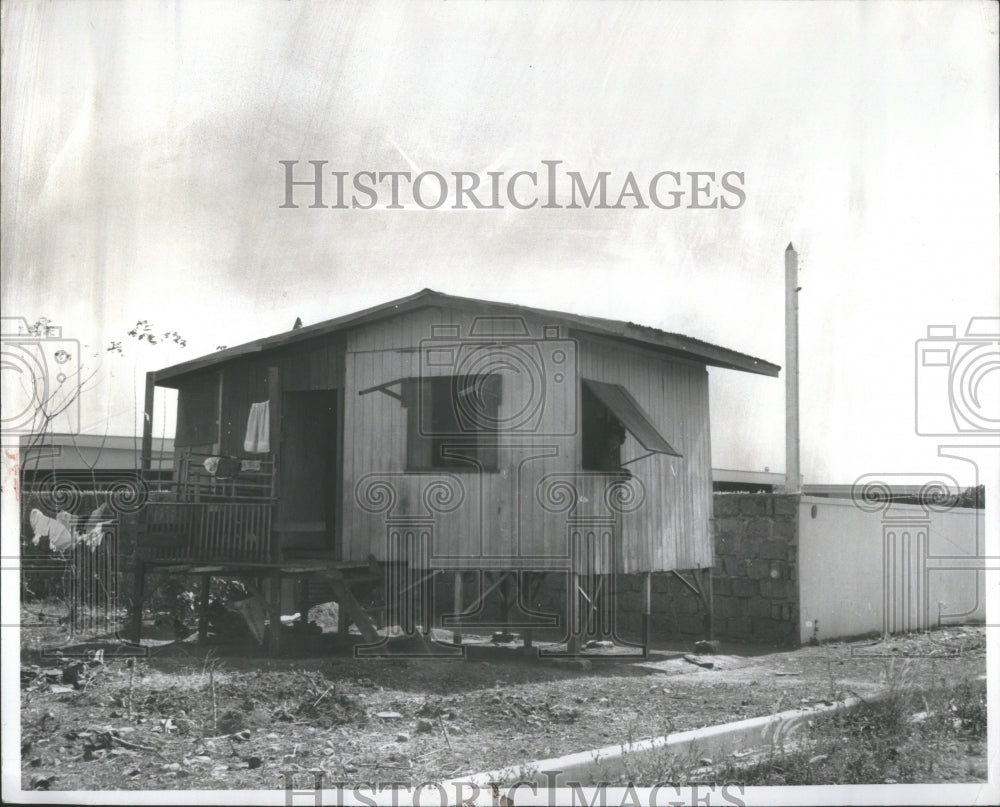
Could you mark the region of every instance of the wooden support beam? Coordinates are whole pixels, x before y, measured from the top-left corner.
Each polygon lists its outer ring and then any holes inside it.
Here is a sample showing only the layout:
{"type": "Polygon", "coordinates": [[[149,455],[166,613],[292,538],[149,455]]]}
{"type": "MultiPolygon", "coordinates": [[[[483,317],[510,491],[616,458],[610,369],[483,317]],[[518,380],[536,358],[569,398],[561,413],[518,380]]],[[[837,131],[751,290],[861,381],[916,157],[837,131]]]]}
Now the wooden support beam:
{"type": "Polygon", "coordinates": [[[703,594],[703,600],[706,610],[704,617],[704,630],[706,637],[710,641],[714,639],[714,603],[712,577],[712,571],[711,567],[707,567],[702,570],[703,580],[702,588],[703,594]]]}
{"type": "Polygon", "coordinates": [[[473,604],[458,614],[458,616],[468,616],[474,614],[489,595],[501,585],[504,580],[510,573],[505,571],[496,581],[480,594],[473,604]]]}
{"type": "Polygon", "coordinates": [[[142,617],[144,597],[145,571],[145,563],[140,559],[136,559],[133,577],[133,599],[129,615],[127,637],[133,644],[139,644],[141,637],[142,617]]]}
{"type": "Polygon", "coordinates": [[[297,590],[297,603],[300,616],[299,626],[304,629],[308,626],[308,615],[311,605],[309,594],[308,578],[301,577],[296,580],[297,590]]]}
{"type": "Polygon", "coordinates": [[[267,640],[268,654],[272,657],[279,657],[281,653],[281,571],[273,571],[269,577],[269,583],[270,589],[268,598],[269,606],[269,626],[267,640]]]}
{"type": "Polygon", "coordinates": [[[145,378],[143,429],[141,446],[140,467],[144,473],[151,471],[153,422],[155,395],[155,372],[147,372],[145,378]]]}
{"type": "Polygon", "coordinates": [[[646,653],[649,649],[651,636],[652,590],[651,583],[652,572],[646,572],[644,576],[645,591],[643,620],[642,629],[642,640],[646,653]]]}
{"type": "Polygon", "coordinates": [[[199,601],[198,634],[198,639],[201,644],[207,640],[208,626],[208,612],[210,592],[211,573],[207,572],[201,575],[201,585],[199,601]]]}
{"type": "Polygon", "coordinates": [[[689,581],[676,569],[671,569],[671,573],[685,585],[690,590],[697,596],[702,597],[702,593],[697,586],[689,581]]]}
{"type": "MultiPolygon", "coordinates": [[[[462,614],[463,594],[463,572],[459,570],[454,573],[453,609],[456,614],[462,614]]],[[[453,630],[452,637],[452,641],[454,645],[462,646],[463,640],[462,631],[457,627],[453,630]]]]}
{"type": "Polygon", "coordinates": [[[580,601],[580,595],[582,591],[579,580],[579,573],[573,570],[570,574],[570,584],[568,588],[568,626],[567,651],[571,654],[578,654],[581,650],[581,631],[582,625],[580,601]]]}
{"type": "Polygon", "coordinates": [[[335,570],[325,570],[320,574],[330,580],[331,586],[338,597],[338,615],[339,625],[348,624],[348,620],[357,625],[366,642],[374,644],[381,640],[376,626],[367,613],[356,599],[350,589],[342,574],[335,570]]]}
{"type": "MultiPolygon", "coordinates": [[[[279,367],[273,366],[267,369],[267,383],[269,406],[269,439],[272,462],[272,473],[271,486],[273,499],[278,502],[280,494],[281,433],[282,413],[282,390],[280,372],[279,367]]],[[[268,557],[279,561],[281,549],[278,532],[271,530],[265,538],[268,548],[268,557]]],[[[277,512],[276,506],[273,512],[277,512]]]]}
{"type": "MultiPolygon", "coordinates": [[[[522,596],[523,588],[525,588],[527,571],[518,573],[518,594],[522,608],[526,608],[530,611],[533,607],[533,602],[537,593],[542,577],[539,575],[532,586],[527,586],[528,590],[527,594],[528,600],[526,605],[522,596]]],[[[531,628],[523,628],[522,632],[523,648],[528,649],[533,648],[533,632],[531,628]]]]}
{"type": "Polygon", "coordinates": [[[402,595],[423,584],[430,579],[444,570],[437,569],[439,570],[431,570],[409,585],[402,589],[399,593],[402,595]]]}

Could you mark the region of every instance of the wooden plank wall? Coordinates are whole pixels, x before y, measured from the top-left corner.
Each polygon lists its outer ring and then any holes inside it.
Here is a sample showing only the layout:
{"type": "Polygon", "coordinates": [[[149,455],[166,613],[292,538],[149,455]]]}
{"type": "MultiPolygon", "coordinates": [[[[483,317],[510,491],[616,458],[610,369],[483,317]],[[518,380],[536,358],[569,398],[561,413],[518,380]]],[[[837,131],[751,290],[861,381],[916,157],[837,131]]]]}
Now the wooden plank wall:
{"type": "MultiPolygon", "coordinates": [[[[343,351],[345,339],[343,335],[338,334],[333,336],[324,337],[284,348],[275,354],[281,373],[281,385],[284,392],[316,390],[329,390],[342,388],[344,368],[343,351]]],[[[274,365],[275,361],[273,358],[270,363],[274,365]]]]}
{"type": "MultiPolygon", "coordinates": [[[[236,359],[191,378],[196,379],[222,372],[222,394],[219,429],[221,454],[249,458],[263,456],[249,454],[242,450],[251,403],[268,400],[268,371],[270,367],[279,367],[282,392],[309,390],[337,389],[343,386],[343,337],[338,335],[310,341],[269,353],[236,359]]],[[[197,381],[193,380],[179,385],[178,390],[179,399],[197,381]]],[[[213,445],[209,444],[192,447],[200,453],[212,453],[213,445]]],[[[179,446],[175,453],[175,464],[184,449],[179,446]]]]}
{"type": "MultiPolygon", "coordinates": [[[[584,377],[620,384],[629,390],[670,445],[681,454],[680,458],[659,454],[639,460],[627,466],[642,482],[645,489],[645,505],[623,515],[624,548],[623,571],[627,573],[702,568],[712,565],[711,521],[712,511],[711,459],[707,370],[704,365],[663,358],[652,351],[609,343],[581,336],[581,372],[584,377]]],[[[621,453],[623,462],[647,453],[631,434],[627,434],[621,453]]]]}
{"type": "MultiPolygon", "coordinates": [[[[710,565],[711,482],[707,374],[703,365],[665,360],[651,351],[632,349],[593,338],[572,341],[563,329],[554,343],[539,339],[547,322],[529,315],[523,319],[531,334],[527,351],[537,345],[546,383],[540,421],[505,430],[500,440],[499,473],[406,472],[406,412],[399,401],[378,391],[359,396],[358,391],[408,376],[450,374],[452,369],[422,367],[418,347],[436,325],[458,325],[463,336],[470,333],[477,314],[446,309],[426,309],[358,329],[348,337],[345,372],[344,559],[362,561],[370,551],[381,560],[387,559],[387,517],[416,519],[422,514],[433,518],[433,556],[437,565],[491,568],[565,568],[572,552],[567,533],[584,520],[614,515],[605,504],[609,475],[580,471],[577,406],[581,376],[625,385],[684,458],[655,455],[629,466],[635,477],[628,485],[646,491],[642,505],[618,517],[617,567],[620,572],[657,571],[710,565]],[[438,492],[457,491],[463,503],[449,512],[429,512],[423,503],[437,485],[438,492]],[[570,354],[560,382],[552,358],[556,347],[570,354]],[[389,510],[378,508],[384,494],[395,502],[389,510]]],[[[514,376],[507,376],[499,416],[510,424],[527,397],[508,386],[514,376]]],[[[630,436],[622,450],[623,460],[645,452],[630,436]]]]}
{"type": "Polygon", "coordinates": [[[226,363],[222,371],[222,399],[220,429],[220,454],[245,458],[253,458],[262,456],[245,452],[243,446],[251,403],[268,400],[267,365],[255,357],[226,363]]]}

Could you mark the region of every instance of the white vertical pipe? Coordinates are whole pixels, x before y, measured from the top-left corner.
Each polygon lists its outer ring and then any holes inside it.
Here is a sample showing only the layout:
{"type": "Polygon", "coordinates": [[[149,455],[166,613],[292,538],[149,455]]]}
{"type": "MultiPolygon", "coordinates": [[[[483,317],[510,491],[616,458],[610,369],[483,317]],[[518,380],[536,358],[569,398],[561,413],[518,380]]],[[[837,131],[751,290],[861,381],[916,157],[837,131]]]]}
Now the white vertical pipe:
{"type": "Polygon", "coordinates": [[[785,331],[786,399],[785,403],[786,415],[786,493],[800,493],[800,477],[799,382],[798,351],[798,255],[790,242],[785,252],[785,331]]]}

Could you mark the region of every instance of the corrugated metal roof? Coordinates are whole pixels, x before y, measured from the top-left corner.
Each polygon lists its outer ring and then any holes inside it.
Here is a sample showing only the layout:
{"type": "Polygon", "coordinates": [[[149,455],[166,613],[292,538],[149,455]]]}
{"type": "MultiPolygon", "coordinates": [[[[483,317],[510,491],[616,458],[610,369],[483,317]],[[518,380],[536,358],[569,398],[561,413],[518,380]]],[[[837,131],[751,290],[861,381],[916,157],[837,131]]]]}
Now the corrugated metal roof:
{"type": "Polygon", "coordinates": [[[527,312],[543,316],[575,330],[644,345],[668,354],[692,358],[713,366],[776,377],[780,371],[779,366],[755,357],[688,337],[628,322],[448,295],[425,288],[418,293],[357,312],[250,342],[160,370],[155,373],[157,383],[220,364],[233,359],[290,345],[422,308],[434,306],[464,309],[480,309],[492,311],[527,312]]]}

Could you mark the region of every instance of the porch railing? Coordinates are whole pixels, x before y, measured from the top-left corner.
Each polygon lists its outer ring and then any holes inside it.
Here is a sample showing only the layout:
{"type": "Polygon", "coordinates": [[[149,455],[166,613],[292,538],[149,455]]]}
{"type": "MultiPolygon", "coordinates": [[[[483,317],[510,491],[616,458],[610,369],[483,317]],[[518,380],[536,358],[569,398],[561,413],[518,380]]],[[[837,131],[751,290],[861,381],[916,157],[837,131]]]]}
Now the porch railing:
{"type": "Polygon", "coordinates": [[[152,560],[254,562],[268,562],[273,561],[271,547],[272,503],[267,501],[239,502],[204,502],[175,501],[171,502],[148,502],[144,509],[144,525],[139,537],[139,547],[145,558],[152,560]]]}

